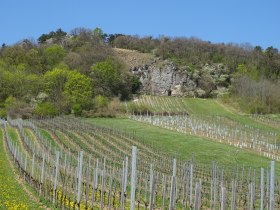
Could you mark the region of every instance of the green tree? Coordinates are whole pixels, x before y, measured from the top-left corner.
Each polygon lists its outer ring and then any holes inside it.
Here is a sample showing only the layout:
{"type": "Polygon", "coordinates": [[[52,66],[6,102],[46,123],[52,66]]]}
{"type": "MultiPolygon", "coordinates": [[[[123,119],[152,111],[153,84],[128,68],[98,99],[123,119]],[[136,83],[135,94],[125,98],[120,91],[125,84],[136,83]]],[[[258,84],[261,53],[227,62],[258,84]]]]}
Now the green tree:
{"type": "Polygon", "coordinates": [[[17,100],[12,96],[9,96],[5,101],[4,106],[6,109],[10,107],[12,107],[13,103],[17,100]]]}
{"type": "Polygon", "coordinates": [[[132,93],[135,94],[138,92],[141,84],[141,82],[139,78],[140,77],[138,77],[134,75],[132,77],[132,83],[131,81],[132,85],[132,93]]]}
{"type": "Polygon", "coordinates": [[[247,75],[249,71],[245,64],[238,64],[238,65],[236,69],[236,75],[247,75]]]}
{"type": "Polygon", "coordinates": [[[92,100],[93,90],[92,82],[90,78],[84,75],[83,75],[76,71],[70,71],[68,75],[67,81],[65,84],[65,86],[63,94],[65,97],[69,102],[72,108],[75,105],[80,104],[82,108],[89,108],[90,105],[92,100]]]}
{"type": "Polygon", "coordinates": [[[101,111],[99,110],[106,109],[108,107],[109,101],[106,97],[101,95],[97,95],[94,99],[94,107],[95,109],[101,111]]]}
{"type": "Polygon", "coordinates": [[[39,104],[38,104],[35,109],[35,114],[41,117],[43,116],[47,116],[52,117],[56,115],[58,115],[59,112],[55,105],[49,102],[44,102],[39,104]]]}
{"type": "Polygon", "coordinates": [[[46,65],[44,66],[46,66],[48,70],[55,68],[63,59],[66,55],[66,51],[60,46],[56,44],[53,45],[45,49],[43,53],[45,59],[46,65]]]}
{"type": "Polygon", "coordinates": [[[68,33],[64,32],[60,27],[56,32],[52,31],[47,34],[43,34],[38,38],[38,42],[42,44],[43,43],[47,41],[47,40],[52,38],[53,40],[54,38],[53,42],[57,43],[61,41],[67,34],[68,33]]]}
{"type": "Polygon", "coordinates": [[[77,116],[81,116],[83,109],[82,111],[82,106],[79,104],[75,104],[72,106],[72,110],[76,117],[77,116]]]}
{"type": "Polygon", "coordinates": [[[54,102],[58,101],[63,100],[63,96],[62,94],[64,90],[65,83],[67,82],[68,78],[69,71],[64,69],[55,69],[51,71],[49,71],[43,76],[44,86],[44,92],[46,92],[48,94],[51,101],[54,102]]]}
{"type": "Polygon", "coordinates": [[[93,35],[94,37],[103,38],[103,36],[104,34],[102,29],[98,27],[93,30],[93,35]]]}
{"type": "Polygon", "coordinates": [[[5,47],[2,53],[2,57],[4,61],[8,66],[9,64],[9,68],[13,68],[15,69],[19,67],[17,66],[24,65],[26,66],[26,50],[22,47],[18,45],[14,45],[16,46],[9,47],[5,47]]]}
{"type": "Polygon", "coordinates": [[[13,77],[11,72],[7,71],[0,67],[0,79],[1,77],[0,82],[0,101],[4,101],[7,97],[13,93],[13,89],[12,89],[10,81],[11,81],[13,77]]]}
{"type": "Polygon", "coordinates": [[[26,53],[27,67],[28,72],[32,73],[41,74],[44,72],[43,58],[40,51],[38,49],[34,48],[32,48],[26,53]]]}
{"type": "Polygon", "coordinates": [[[114,62],[110,59],[105,60],[105,61],[97,63],[96,65],[92,66],[92,73],[91,75],[93,79],[96,89],[96,93],[99,94],[107,96],[118,95],[120,92],[121,77],[120,66],[118,63],[114,62]]]}

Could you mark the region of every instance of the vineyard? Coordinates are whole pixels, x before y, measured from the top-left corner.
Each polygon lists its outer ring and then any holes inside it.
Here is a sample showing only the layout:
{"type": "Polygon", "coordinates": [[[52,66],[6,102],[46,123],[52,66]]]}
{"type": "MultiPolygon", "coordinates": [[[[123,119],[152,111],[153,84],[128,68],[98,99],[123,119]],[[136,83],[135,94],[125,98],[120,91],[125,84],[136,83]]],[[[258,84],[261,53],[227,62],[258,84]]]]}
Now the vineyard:
{"type": "MultiPolygon", "coordinates": [[[[214,111],[208,115],[202,113],[204,108],[194,105],[187,106],[187,102],[182,99],[166,100],[162,98],[152,98],[147,96],[133,103],[142,103],[151,107],[154,113],[135,113],[129,116],[133,120],[125,119],[98,119],[86,120],[68,116],[63,116],[47,119],[28,120],[16,119],[0,120],[0,136],[4,141],[3,153],[8,153],[12,163],[17,170],[18,174],[50,208],[67,209],[205,209],[280,209],[280,184],[278,164],[279,156],[279,146],[276,138],[280,133],[275,127],[261,126],[253,117],[241,118],[220,108],[221,115],[216,115],[214,111]],[[242,164],[234,164],[226,166],[217,162],[225,163],[222,157],[213,160],[210,153],[215,151],[211,148],[219,148],[221,157],[234,148],[247,156],[241,156],[242,164]],[[172,147],[171,138],[186,140],[191,136],[196,136],[193,142],[203,142],[197,146],[201,153],[195,152],[196,148],[190,139],[185,151],[176,148],[177,154],[170,152],[167,147],[172,147]],[[139,128],[142,126],[146,135],[141,135],[140,131],[129,127],[134,125],[139,128]],[[152,140],[155,130],[160,138],[157,143],[152,140]],[[204,153],[210,163],[196,156],[204,153]],[[165,109],[158,111],[160,104],[164,104],[165,109]],[[254,161],[264,163],[260,168],[254,161]],[[159,130],[164,132],[161,137],[159,130]],[[123,125],[127,129],[120,129],[123,125]],[[166,141],[163,136],[169,137],[166,141]],[[273,159],[270,163],[267,158],[273,159]],[[113,126],[107,126],[112,122],[113,126]],[[193,154],[189,155],[191,150],[193,154]]],[[[38,209],[42,207],[35,204],[31,207],[19,202],[19,206],[14,209],[38,209]]],[[[9,208],[8,198],[4,197],[3,208],[9,208]]],[[[213,105],[216,111],[218,105],[213,105]]]]}
{"type": "MultiPolygon", "coordinates": [[[[280,134],[279,129],[265,129],[251,119],[255,119],[264,121],[264,118],[253,116],[250,118],[248,117],[244,124],[243,122],[231,113],[228,113],[220,107],[215,107],[213,110],[220,112],[219,115],[211,113],[204,113],[199,106],[194,108],[200,110],[196,112],[187,105],[195,102],[187,101],[180,98],[173,100],[167,98],[161,97],[143,96],[135,102],[137,105],[141,104],[142,106],[151,107],[152,113],[131,113],[133,114],[129,117],[134,120],[148,123],[157,126],[183,133],[187,133],[192,135],[205,137],[216,141],[234,146],[238,148],[243,148],[254,151],[260,155],[273,159],[280,160],[279,139],[280,134]],[[159,108],[161,103],[163,105],[160,110],[159,108]],[[178,109],[171,108],[175,105],[178,109]],[[169,111],[173,109],[173,113],[169,111]],[[181,112],[185,114],[177,114],[181,112]]],[[[275,125],[278,122],[270,120],[265,121],[271,125],[275,125]]],[[[200,103],[209,103],[209,101],[200,101],[200,103]]],[[[203,104],[203,108],[208,107],[203,104]]],[[[198,106],[201,104],[197,103],[198,106]]]]}

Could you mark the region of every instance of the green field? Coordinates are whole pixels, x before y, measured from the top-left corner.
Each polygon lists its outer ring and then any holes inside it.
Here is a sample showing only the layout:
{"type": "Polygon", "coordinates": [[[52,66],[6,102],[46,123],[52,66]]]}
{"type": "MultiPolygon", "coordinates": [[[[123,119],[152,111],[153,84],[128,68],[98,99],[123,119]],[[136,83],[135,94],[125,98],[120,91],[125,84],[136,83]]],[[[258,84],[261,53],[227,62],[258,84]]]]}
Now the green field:
{"type": "MultiPolygon", "coordinates": [[[[163,111],[170,112],[174,112],[178,111],[182,112],[185,111],[192,115],[204,117],[206,116],[210,117],[215,116],[220,116],[241,124],[242,125],[247,125],[253,128],[262,130],[268,132],[272,132],[280,134],[280,132],[278,128],[274,126],[271,126],[268,124],[254,119],[249,115],[238,113],[230,108],[226,105],[216,99],[187,98],[182,98],[162,96],[141,96],[137,103],[143,105],[147,107],[151,110],[159,113],[163,111]]],[[[280,116],[278,115],[274,116],[276,118],[280,116]]]]}
{"type": "Polygon", "coordinates": [[[124,118],[114,118],[110,119],[106,118],[94,118],[86,120],[98,125],[113,128],[119,129],[125,131],[135,131],[137,136],[144,138],[148,142],[172,155],[185,159],[190,159],[194,153],[196,161],[201,163],[205,163],[209,164],[216,159],[222,166],[227,166],[231,165],[233,168],[237,165],[251,166],[256,168],[269,166],[269,159],[258,155],[253,152],[236,148],[236,147],[231,146],[215,142],[208,139],[198,137],[190,135],[183,134],[143,123],[124,118]]]}
{"type": "Polygon", "coordinates": [[[21,210],[34,209],[43,209],[41,205],[32,200],[28,194],[24,191],[23,187],[16,179],[15,173],[13,171],[10,164],[9,165],[8,157],[6,153],[7,150],[4,149],[4,142],[2,129],[0,129],[0,184],[0,209],[17,209],[21,210]]]}
{"type": "MultiPolygon", "coordinates": [[[[269,159],[259,155],[255,152],[237,148],[236,147],[216,142],[207,138],[184,134],[150,125],[146,123],[139,122],[124,118],[117,118],[113,119],[103,118],[93,118],[88,120],[88,121],[101,126],[119,129],[125,131],[135,131],[138,136],[161,150],[179,158],[188,159],[194,154],[197,161],[203,163],[209,164],[216,159],[221,165],[226,166],[234,167],[237,165],[251,166],[256,168],[269,166],[269,159]]],[[[212,118],[210,117],[220,116],[228,119],[233,122],[243,125],[248,125],[255,129],[261,130],[264,132],[273,132],[280,135],[279,129],[256,120],[249,116],[235,112],[217,100],[213,99],[181,98],[166,97],[146,96],[141,96],[141,99],[137,102],[148,107],[154,111],[163,111],[163,107],[160,107],[160,103],[165,104],[164,107],[168,107],[168,111],[175,111],[172,104],[178,104],[181,110],[187,110],[190,115],[212,118]]]]}

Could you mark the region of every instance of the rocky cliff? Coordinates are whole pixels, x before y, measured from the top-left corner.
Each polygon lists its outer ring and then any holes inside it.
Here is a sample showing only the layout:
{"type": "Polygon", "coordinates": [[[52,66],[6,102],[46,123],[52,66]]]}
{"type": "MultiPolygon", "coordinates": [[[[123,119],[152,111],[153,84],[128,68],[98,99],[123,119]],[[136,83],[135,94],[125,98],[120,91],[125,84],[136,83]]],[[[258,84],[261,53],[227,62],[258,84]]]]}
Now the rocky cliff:
{"type": "Polygon", "coordinates": [[[152,63],[143,65],[143,66],[131,68],[132,73],[140,78],[141,84],[140,92],[155,95],[185,96],[194,97],[215,97],[220,96],[224,94],[228,91],[228,87],[230,83],[230,77],[229,73],[227,69],[224,65],[220,64],[213,64],[211,65],[207,64],[196,69],[191,69],[187,67],[181,69],[175,66],[172,62],[168,61],[162,61],[159,59],[155,59],[152,63]]]}
{"type": "Polygon", "coordinates": [[[141,84],[140,89],[140,93],[155,95],[199,97],[218,97],[228,92],[228,88],[231,82],[231,77],[228,68],[222,64],[207,64],[197,67],[191,67],[187,66],[178,68],[173,62],[166,60],[162,60],[159,58],[149,57],[145,54],[142,54],[134,51],[122,50],[118,49],[118,54],[128,65],[132,73],[140,78],[141,84]]]}

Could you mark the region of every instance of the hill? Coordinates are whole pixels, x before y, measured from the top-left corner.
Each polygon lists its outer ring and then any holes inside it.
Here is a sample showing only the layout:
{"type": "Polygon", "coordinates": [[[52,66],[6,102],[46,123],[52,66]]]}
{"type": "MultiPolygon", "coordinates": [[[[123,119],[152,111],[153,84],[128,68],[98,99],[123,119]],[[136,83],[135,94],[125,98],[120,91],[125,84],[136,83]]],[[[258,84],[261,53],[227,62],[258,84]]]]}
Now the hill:
{"type": "Polygon", "coordinates": [[[99,27],[93,30],[77,28],[68,33],[59,29],[40,36],[37,43],[29,40],[24,40],[12,46],[2,46],[0,53],[0,186],[4,189],[0,193],[0,208],[31,209],[47,208],[39,200],[53,209],[126,209],[132,208],[145,209],[217,209],[253,209],[270,204],[270,208],[279,207],[279,202],[274,202],[280,197],[279,186],[280,137],[279,113],[280,109],[279,88],[279,79],[280,55],[273,46],[265,50],[255,47],[218,44],[214,44],[195,39],[159,37],[140,37],[117,34],[106,35],[99,27]],[[28,187],[17,180],[12,172],[12,168],[28,187]],[[232,102],[239,105],[238,113],[232,106],[232,102]],[[101,116],[105,118],[79,118],[78,116],[94,117],[101,116]],[[36,195],[30,197],[29,187],[36,195]],[[275,113],[268,115],[258,115],[264,113],[275,113]]]}
{"type": "Polygon", "coordinates": [[[90,116],[115,116],[117,112],[121,111],[118,100],[131,100],[135,94],[141,94],[213,98],[220,97],[229,103],[237,104],[243,112],[260,114],[269,113],[279,113],[280,101],[279,97],[280,93],[279,82],[280,56],[276,48],[270,47],[264,50],[257,46],[255,47],[218,44],[214,44],[196,39],[163,37],[159,38],[145,37],[144,38],[118,34],[106,34],[99,28],[92,30],[81,28],[75,28],[68,34],[61,29],[44,34],[38,38],[38,43],[26,39],[12,46],[2,45],[0,52],[0,116],[12,115],[27,118],[34,116],[54,116],[60,113],[90,116]]]}

